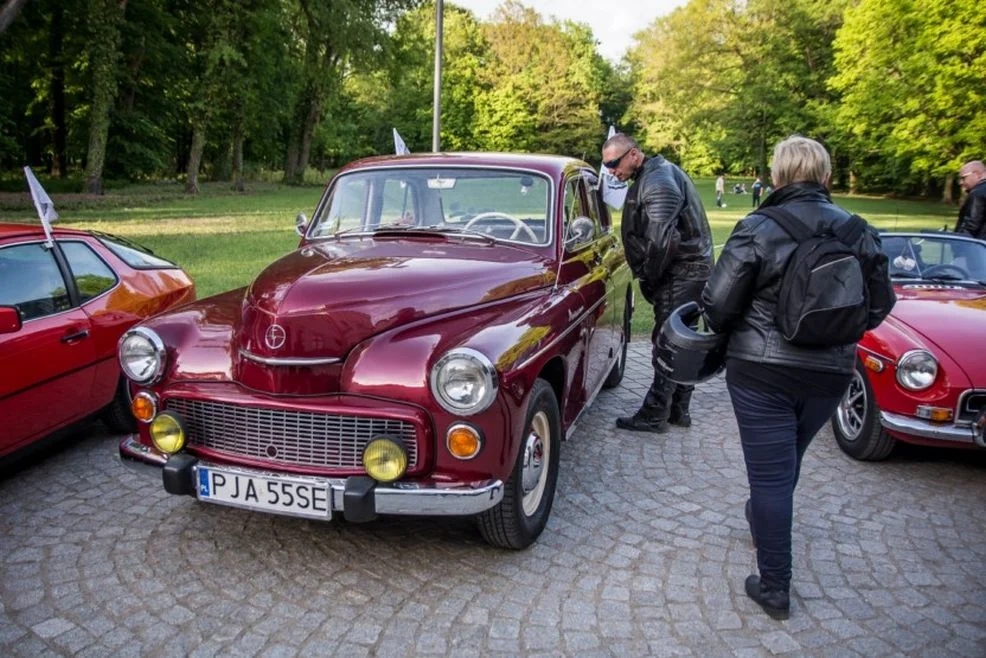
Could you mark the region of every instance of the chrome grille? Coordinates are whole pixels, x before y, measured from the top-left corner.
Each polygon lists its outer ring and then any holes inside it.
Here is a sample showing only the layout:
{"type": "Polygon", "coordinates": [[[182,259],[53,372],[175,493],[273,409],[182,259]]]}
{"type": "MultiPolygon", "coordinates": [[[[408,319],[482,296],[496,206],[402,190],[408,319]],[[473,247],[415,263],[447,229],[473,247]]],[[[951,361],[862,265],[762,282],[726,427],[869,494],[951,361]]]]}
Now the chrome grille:
{"type": "Polygon", "coordinates": [[[958,406],[959,412],[957,420],[961,421],[974,422],[983,408],[986,407],[986,391],[972,389],[964,392],[960,398],[958,406]]]}
{"type": "Polygon", "coordinates": [[[331,468],[362,469],[362,452],[371,439],[384,435],[402,440],[408,455],[409,469],[417,465],[417,445],[414,425],[406,421],[292,410],[271,409],[233,404],[171,397],[165,407],[180,414],[186,421],[189,444],[271,462],[331,468]]]}

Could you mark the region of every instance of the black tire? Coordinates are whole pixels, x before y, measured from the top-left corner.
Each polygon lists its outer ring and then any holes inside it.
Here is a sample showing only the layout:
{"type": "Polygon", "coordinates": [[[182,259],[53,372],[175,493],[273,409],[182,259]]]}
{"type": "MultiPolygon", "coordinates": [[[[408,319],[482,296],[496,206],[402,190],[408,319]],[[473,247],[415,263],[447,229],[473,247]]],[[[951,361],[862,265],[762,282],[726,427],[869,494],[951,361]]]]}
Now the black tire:
{"type": "Polygon", "coordinates": [[[831,421],[832,428],[839,446],[848,455],[858,460],[867,461],[878,461],[888,458],[897,441],[885,431],[879,422],[879,412],[867,374],[861,363],[857,360],[855,372],[848,388],[831,421]]]}
{"type": "Polygon", "coordinates": [[[136,431],[136,422],[131,410],[131,402],[128,385],[125,379],[121,377],[114,397],[110,404],[101,411],[101,419],[111,433],[118,434],[132,433],[136,431]]]}
{"type": "MultiPolygon", "coordinates": [[[[522,549],[531,545],[543,531],[550,514],[557,482],[561,436],[561,425],[557,399],[551,386],[542,379],[537,379],[531,390],[525,422],[525,430],[515,464],[505,485],[503,499],[494,507],[479,515],[478,524],[480,532],[485,540],[493,546],[512,549],[522,549]],[[528,482],[527,506],[525,508],[524,473],[531,442],[540,446],[542,459],[547,454],[533,484],[528,482]],[[549,434],[546,441],[543,433],[549,434]]],[[[529,476],[535,472],[529,469],[529,476]]]]}
{"type": "Polygon", "coordinates": [[[629,299],[627,299],[624,309],[623,330],[621,351],[618,359],[611,370],[603,384],[603,389],[610,389],[619,386],[624,376],[625,372],[629,342],[631,333],[631,324],[633,309],[629,299]]]}

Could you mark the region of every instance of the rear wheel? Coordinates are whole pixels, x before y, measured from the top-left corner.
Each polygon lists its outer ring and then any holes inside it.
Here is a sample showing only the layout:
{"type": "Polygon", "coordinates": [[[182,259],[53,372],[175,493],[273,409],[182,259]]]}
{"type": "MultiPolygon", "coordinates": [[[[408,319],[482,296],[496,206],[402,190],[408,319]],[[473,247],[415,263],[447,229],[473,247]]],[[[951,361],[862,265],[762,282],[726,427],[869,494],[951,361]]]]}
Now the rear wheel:
{"type": "Polygon", "coordinates": [[[858,460],[871,461],[879,461],[889,456],[896,442],[882,427],[879,420],[879,413],[867,375],[861,363],[857,360],[856,368],[849,386],[832,419],[832,427],[838,444],[845,453],[858,460]]]}
{"type": "Polygon", "coordinates": [[[558,474],[561,426],[558,405],[553,389],[544,379],[537,379],[530,395],[522,440],[512,472],[504,487],[504,496],[500,503],[478,517],[479,530],[486,541],[497,547],[516,549],[523,549],[533,543],[544,529],[552,506],[558,474]]]}
{"type": "Polygon", "coordinates": [[[620,384],[624,376],[628,350],[628,345],[631,333],[631,323],[633,310],[629,298],[624,308],[623,329],[622,343],[617,361],[614,365],[603,384],[604,389],[614,388],[620,384]]]}
{"type": "Polygon", "coordinates": [[[136,431],[136,422],[131,411],[131,400],[127,380],[121,377],[112,402],[104,408],[101,414],[101,419],[110,431],[115,434],[131,433],[136,431]]]}

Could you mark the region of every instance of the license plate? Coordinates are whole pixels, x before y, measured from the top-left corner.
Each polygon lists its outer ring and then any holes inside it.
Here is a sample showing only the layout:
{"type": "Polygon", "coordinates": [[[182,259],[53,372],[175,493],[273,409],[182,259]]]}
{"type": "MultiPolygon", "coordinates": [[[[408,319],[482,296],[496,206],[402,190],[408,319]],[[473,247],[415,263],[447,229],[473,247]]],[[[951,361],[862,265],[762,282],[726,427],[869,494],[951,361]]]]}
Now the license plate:
{"type": "Polygon", "coordinates": [[[278,476],[256,476],[208,467],[199,466],[197,496],[202,501],[260,510],[274,513],[315,518],[326,520],[331,519],[331,497],[328,486],[307,480],[278,476]]]}

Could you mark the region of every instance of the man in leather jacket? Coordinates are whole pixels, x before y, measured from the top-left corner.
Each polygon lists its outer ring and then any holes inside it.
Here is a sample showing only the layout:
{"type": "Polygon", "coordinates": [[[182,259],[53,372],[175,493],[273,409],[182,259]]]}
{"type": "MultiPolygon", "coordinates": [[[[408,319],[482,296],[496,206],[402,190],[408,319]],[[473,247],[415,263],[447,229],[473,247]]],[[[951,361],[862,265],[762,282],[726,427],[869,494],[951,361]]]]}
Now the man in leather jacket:
{"type": "MultiPolygon", "coordinates": [[[[856,344],[804,348],[787,341],[774,321],[785,266],[798,244],[776,221],[760,211],[773,206],[789,211],[815,234],[830,233],[852,216],[832,202],[827,187],[831,172],[830,158],[821,143],[795,135],[778,144],[774,152],[772,174],[775,190],[758,209],[738,223],[724,247],[701,298],[707,322],[713,331],[729,334],[726,365],[727,385],[737,420],[751,492],[745,511],[757,553],[759,573],[746,579],[746,593],[774,618],[787,618],[792,565],[791,538],[794,493],[804,453],[816,433],[834,413],[856,369],[856,344]]],[[[878,233],[867,225],[851,247],[868,277],[866,283],[868,329],[874,328],[888,315],[896,300],[878,233]]]]}
{"type": "MultiPolygon", "coordinates": [[[[635,179],[628,191],[623,211],[621,228],[623,244],[629,265],[639,282],[642,294],[653,307],[655,322],[651,339],[654,345],[661,326],[674,309],[688,301],[697,301],[712,268],[712,238],[705,211],[692,181],[680,168],[660,156],[646,157],[632,138],[623,134],[616,134],[605,142],[602,151],[603,163],[619,181],[635,179]]],[[[689,403],[694,387],[678,385],[665,377],[655,364],[654,380],[640,408],[633,416],[617,418],[617,427],[634,431],[667,432],[669,423],[690,427],[689,403]]]]}
{"type": "Polygon", "coordinates": [[[979,239],[986,240],[986,165],[981,161],[969,161],[960,169],[959,176],[960,186],[968,195],[960,210],[955,232],[966,234],[979,239]]]}

